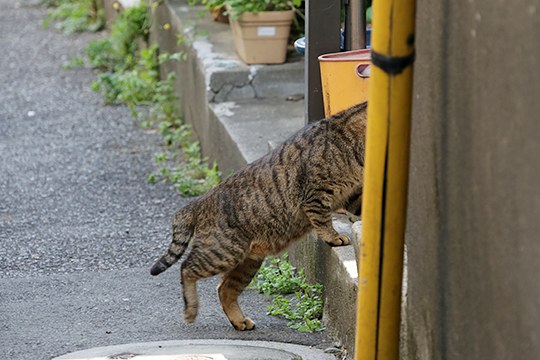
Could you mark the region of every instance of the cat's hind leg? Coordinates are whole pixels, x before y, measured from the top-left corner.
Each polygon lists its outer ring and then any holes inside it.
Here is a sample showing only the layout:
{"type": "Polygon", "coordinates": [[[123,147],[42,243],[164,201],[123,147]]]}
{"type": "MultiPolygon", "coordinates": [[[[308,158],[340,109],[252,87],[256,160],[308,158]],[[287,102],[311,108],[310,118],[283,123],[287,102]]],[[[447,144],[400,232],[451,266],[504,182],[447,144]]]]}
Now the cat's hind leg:
{"type": "Polygon", "coordinates": [[[181,281],[183,289],[184,309],[184,318],[186,322],[190,323],[194,321],[197,315],[199,303],[196,286],[198,280],[229,271],[238,265],[245,255],[245,249],[238,247],[233,248],[237,251],[233,254],[226,256],[219,251],[208,249],[217,248],[216,244],[212,244],[213,240],[209,241],[206,239],[200,241],[194,245],[181,267],[181,281]]]}
{"type": "Polygon", "coordinates": [[[239,296],[250,282],[261,266],[263,259],[253,259],[248,257],[240,264],[235,268],[224,274],[222,279],[218,287],[218,294],[223,309],[229,320],[235,329],[240,331],[247,330],[251,330],[255,328],[255,324],[250,318],[245,316],[240,307],[237,300],[239,296]]]}
{"type": "Polygon", "coordinates": [[[182,264],[181,271],[181,282],[183,290],[184,310],[184,318],[186,322],[191,323],[194,321],[197,316],[199,303],[198,298],[196,286],[196,282],[201,278],[198,273],[191,268],[185,265],[188,262],[186,261],[182,264]]]}

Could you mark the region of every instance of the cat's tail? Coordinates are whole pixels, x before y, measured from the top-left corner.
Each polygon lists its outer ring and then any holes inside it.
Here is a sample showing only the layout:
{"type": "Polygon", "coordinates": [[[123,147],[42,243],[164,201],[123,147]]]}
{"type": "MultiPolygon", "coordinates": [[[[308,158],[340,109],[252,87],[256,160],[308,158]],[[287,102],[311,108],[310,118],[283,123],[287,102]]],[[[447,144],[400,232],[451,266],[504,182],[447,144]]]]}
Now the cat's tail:
{"type": "Polygon", "coordinates": [[[163,272],[179,260],[183,254],[193,236],[194,230],[194,224],[193,213],[189,207],[180,210],[176,213],[173,222],[173,239],[166,253],[159,259],[155,262],[150,271],[151,275],[155,276],[163,272]]]}

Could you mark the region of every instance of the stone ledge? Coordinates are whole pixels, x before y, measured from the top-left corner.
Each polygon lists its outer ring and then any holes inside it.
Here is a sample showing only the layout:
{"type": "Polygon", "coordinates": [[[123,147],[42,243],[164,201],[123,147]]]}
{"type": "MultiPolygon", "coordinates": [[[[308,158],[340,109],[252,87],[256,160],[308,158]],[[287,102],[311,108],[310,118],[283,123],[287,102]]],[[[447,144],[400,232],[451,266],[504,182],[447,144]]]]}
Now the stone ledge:
{"type": "Polygon", "coordinates": [[[212,21],[207,10],[200,6],[188,6],[185,1],[177,0],[171,0],[155,9],[156,23],[153,30],[155,35],[162,39],[169,38],[166,51],[179,50],[188,52],[197,59],[204,74],[208,102],[223,102],[257,98],[282,97],[303,94],[304,90],[304,65],[303,58],[291,49],[288,54],[288,63],[276,65],[246,65],[236,55],[229,25],[212,21]],[[184,43],[175,47],[179,35],[184,43]],[[168,22],[172,27],[163,27],[168,22]],[[203,19],[200,14],[207,14],[203,19]]]}

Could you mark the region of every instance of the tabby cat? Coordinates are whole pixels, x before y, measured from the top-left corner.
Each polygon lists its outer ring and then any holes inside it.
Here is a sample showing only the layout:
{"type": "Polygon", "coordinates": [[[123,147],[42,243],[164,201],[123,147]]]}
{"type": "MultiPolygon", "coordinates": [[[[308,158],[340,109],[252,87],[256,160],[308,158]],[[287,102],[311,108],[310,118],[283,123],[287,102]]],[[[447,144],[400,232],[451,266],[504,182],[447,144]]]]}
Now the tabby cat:
{"type": "Polygon", "coordinates": [[[331,117],[306,126],[270,153],[240,170],[205,195],[193,201],[175,214],[172,225],[173,239],[167,251],[151,268],[151,275],[158,275],[179,260],[190,243],[192,248],[181,266],[181,280],[185,302],[184,317],[187,322],[194,322],[198,312],[197,280],[222,273],[223,277],[218,287],[218,294],[223,310],[236,330],[252,330],[256,324],[243,314],[237,301],[238,297],[256,273],[267,255],[276,255],[314,228],[319,237],[331,246],[349,245],[350,239],[345,235],[339,234],[333,229],[331,220],[332,212],[341,209],[359,213],[362,190],[367,104],[362,103],[331,117]]]}

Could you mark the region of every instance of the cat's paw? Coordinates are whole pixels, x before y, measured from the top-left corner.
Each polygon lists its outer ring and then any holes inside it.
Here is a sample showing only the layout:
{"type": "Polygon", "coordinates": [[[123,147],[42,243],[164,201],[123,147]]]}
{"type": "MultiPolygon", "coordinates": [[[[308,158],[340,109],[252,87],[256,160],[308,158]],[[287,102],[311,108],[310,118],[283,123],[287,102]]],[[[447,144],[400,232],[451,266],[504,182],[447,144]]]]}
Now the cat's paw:
{"type": "Polygon", "coordinates": [[[197,316],[197,308],[193,309],[189,308],[184,312],[184,319],[186,323],[193,323],[197,316]]]}
{"type": "Polygon", "coordinates": [[[327,243],[331,246],[345,246],[351,244],[351,240],[350,239],[347,235],[343,234],[338,234],[337,236],[333,237],[331,241],[327,241],[327,243]]]}
{"type": "Polygon", "coordinates": [[[255,324],[249,317],[245,317],[243,321],[235,323],[232,323],[233,327],[237,330],[242,331],[248,330],[252,330],[255,328],[255,324]]]}

